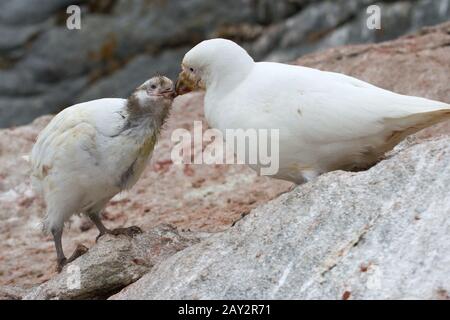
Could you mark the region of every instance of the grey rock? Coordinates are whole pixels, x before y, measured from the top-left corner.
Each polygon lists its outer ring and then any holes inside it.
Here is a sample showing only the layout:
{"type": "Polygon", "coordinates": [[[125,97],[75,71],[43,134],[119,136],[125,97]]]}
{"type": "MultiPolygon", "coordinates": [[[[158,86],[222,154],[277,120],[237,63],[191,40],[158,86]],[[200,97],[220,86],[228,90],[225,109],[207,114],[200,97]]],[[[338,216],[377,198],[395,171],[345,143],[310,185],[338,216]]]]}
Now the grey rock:
{"type": "Polygon", "coordinates": [[[391,3],[385,3],[377,2],[381,10],[381,30],[371,30],[367,28],[366,21],[369,16],[366,11],[367,6],[375,2],[368,0],[322,2],[318,4],[311,4],[306,8],[296,15],[279,24],[272,27],[251,46],[252,52],[261,59],[273,61],[290,61],[302,55],[316,51],[348,44],[379,42],[390,40],[398,37],[404,34],[413,32],[424,26],[436,24],[450,20],[450,0],[439,0],[399,1],[391,3]]]}
{"type": "Polygon", "coordinates": [[[25,25],[40,22],[50,17],[55,12],[66,7],[75,2],[72,0],[39,0],[39,4],[37,6],[35,0],[16,0],[12,1],[3,1],[0,5],[0,24],[19,25],[25,25]]]}
{"type": "Polygon", "coordinates": [[[180,71],[179,63],[188,48],[181,48],[183,49],[167,51],[157,56],[141,55],[135,58],[131,61],[122,69],[104,79],[99,80],[89,87],[77,100],[79,102],[87,101],[104,97],[117,97],[126,98],[135,88],[148,79],[156,74],[162,74],[174,80],[180,71]]]}
{"type": "Polygon", "coordinates": [[[414,8],[412,15],[412,28],[417,29],[423,26],[428,25],[432,25],[450,20],[450,0],[441,0],[437,1],[433,0],[421,0],[414,8]]]}
{"type": "Polygon", "coordinates": [[[155,2],[151,3],[144,1],[138,1],[131,7],[132,13],[128,22],[130,26],[129,30],[130,34],[130,38],[139,43],[145,43],[154,50],[158,49],[162,46],[177,45],[196,42],[206,37],[213,32],[215,28],[225,23],[230,24],[242,22],[256,22],[258,18],[253,8],[252,2],[243,0],[229,2],[225,2],[217,0],[208,1],[200,0],[175,0],[173,1],[168,1],[163,4],[155,2]]]}
{"type": "Polygon", "coordinates": [[[0,53],[7,53],[23,46],[34,36],[43,30],[43,24],[39,24],[37,25],[15,26],[0,26],[0,53]]]}
{"type": "Polygon", "coordinates": [[[135,281],[148,271],[156,264],[177,252],[197,242],[197,237],[190,235],[180,235],[174,228],[163,226],[136,236],[132,239],[126,236],[116,236],[106,235],[100,238],[97,244],[86,253],[64,268],[61,273],[47,282],[33,289],[23,297],[24,300],[45,299],[83,299],[104,298],[135,281]],[[77,274],[81,275],[77,286],[77,274]]]}
{"type": "Polygon", "coordinates": [[[0,289],[0,300],[21,300],[23,296],[25,296],[28,290],[27,289],[16,286],[1,286],[0,289]]]}
{"type": "Polygon", "coordinates": [[[254,210],[234,227],[220,234],[215,235],[168,258],[124,291],[114,295],[113,299],[403,299],[432,299],[447,298],[450,290],[450,196],[448,189],[450,182],[450,136],[444,136],[425,141],[411,138],[397,147],[388,158],[369,170],[361,173],[331,172],[254,210]]]}
{"type": "Polygon", "coordinates": [[[447,84],[450,80],[450,66],[448,59],[450,52],[450,22],[433,27],[423,28],[420,32],[397,39],[379,44],[364,44],[338,47],[303,56],[294,62],[295,64],[349,75],[391,91],[408,95],[419,96],[450,103],[450,92],[447,84]]]}
{"type": "Polygon", "coordinates": [[[254,2],[255,10],[257,17],[259,23],[264,24],[271,24],[279,22],[294,14],[299,11],[299,9],[307,4],[309,0],[283,0],[279,1],[265,0],[258,0],[254,2]]]}
{"type": "Polygon", "coordinates": [[[94,15],[85,17],[83,23],[81,30],[68,30],[63,26],[55,27],[44,33],[32,44],[26,57],[17,64],[21,67],[25,68],[35,75],[40,81],[51,82],[55,82],[70,77],[85,75],[95,69],[101,70],[107,68],[108,62],[116,60],[124,59],[127,53],[120,52],[118,49],[118,43],[127,43],[123,40],[127,35],[125,30],[119,32],[122,26],[120,22],[108,17],[94,15]]]}
{"type": "Polygon", "coordinates": [[[185,0],[163,2],[133,1],[133,3],[121,1],[115,8],[111,15],[86,14],[82,19],[82,30],[68,30],[63,26],[53,28],[39,37],[30,49],[29,54],[22,64],[44,77],[52,76],[62,78],[81,75],[96,69],[107,68],[108,61],[122,62],[138,54],[159,52],[164,48],[196,43],[200,39],[207,37],[212,31],[223,23],[235,23],[245,21],[256,21],[257,18],[249,1],[235,1],[230,4],[226,4],[221,1],[185,0]]]}
{"type": "MultiPolygon", "coordinates": [[[[259,59],[287,61],[285,57],[281,58],[273,58],[283,53],[292,51],[292,48],[302,49],[306,52],[312,50],[311,46],[328,33],[332,32],[335,28],[344,23],[373,1],[368,0],[340,0],[336,1],[322,1],[318,3],[313,2],[297,14],[278,24],[273,26],[251,46],[251,51],[259,59]],[[310,49],[303,49],[305,47],[310,49]]],[[[296,58],[299,52],[295,52],[296,58]]]]}
{"type": "MultiPolygon", "coordinates": [[[[13,36],[9,27],[0,28],[7,37],[3,43],[4,51],[22,49],[28,41],[26,52],[20,52],[18,60],[8,69],[2,71],[5,80],[0,86],[0,112],[3,116],[0,122],[1,127],[26,123],[41,114],[46,114],[79,101],[80,88],[76,87],[66,91],[61,99],[61,93],[53,89],[63,83],[69,83],[79,78],[86,79],[95,85],[84,96],[97,97],[101,94],[115,91],[106,88],[122,88],[122,84],[127,83],[120,92],[112,92],[115,96],[128,94],[135,84],[147,78],[143,76],[146,69],[151,73],[156,70],[174,76],[180,63],[181,52],[185,50],[187,44],[192,45],[211,34],[224,23],[237,23],[245,21],[257,21],[258,17],[251,2],[242,0],[227,4],[221,1],[188,0],[167,2],[131,1],[119,1],[110,14],[96,14],[83,11],[81,30],[69,30],[63,25],[55,25],[36,34],[36,25],[22,30],[14,41],[7,40],[13,36]],[[157,69],[153,63],[147,67],[141,66],[142,71],[135,75],[126,72],[134,69],[134,63],[116,78],[116,71],[122,68],[136,55],[154,55],[154,60],[148,60],[159,64],[157,69]],[[129,82],[124,80],[124,75],[133,77],[129,82]],[[164,48],[170,48],[170,53],[161,53],[164,48]],[[25,107],[30,104],[29,113],[25,107]],[[95,84],[98,79],[105,80],[95,84]],[[122,82],[114,84],[117,79],[122,82]]],[[[27,15],[28,10],[36,10],[35,20],[24,20],[23,25],[27,26],[29,22],[37,22],[47,14],[66,4],[64,1],[46,1],[38,8],[27,1],[18,1],[17,4],[2,4],[3,11],[9,14],[17,12],[18,16],[27,15]]],[[[16,20],[8,20],[5,13],[3,23],[14,24],[16,20]]]]}
{"type": "MultiPolygon", "coordinates": [[[[49,85],[49,89],[42,94],[32,94],[24,96],[15,97],[11,96],[0,96],[0,127],[8,125],[11,126],[24,124],[29,121],[30,118],[35,118],[44,113],[57,113],[66,107],[70,106],[74,96],[80,93],[83,88],[87,85],[88,81],[85,77],[81,77],[63,81],[52,86],[49,85]]],[[[42,87],[42,84],[37,86],[38,90],[42,87]]]]}

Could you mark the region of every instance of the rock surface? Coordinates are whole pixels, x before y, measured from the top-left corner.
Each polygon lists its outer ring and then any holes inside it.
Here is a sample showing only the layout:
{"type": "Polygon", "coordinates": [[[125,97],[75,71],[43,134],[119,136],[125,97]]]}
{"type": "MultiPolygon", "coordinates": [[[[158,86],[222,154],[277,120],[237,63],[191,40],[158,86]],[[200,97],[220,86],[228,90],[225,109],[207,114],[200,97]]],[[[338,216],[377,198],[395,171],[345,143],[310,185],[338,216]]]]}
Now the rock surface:
{"type": "Polygon", "coordinates": [[[354,173],[334,172],[323,175],[313,182],[298,187],[293,191],[254,210],[233,228],[209,238],[174,255],[160,264],[142,278],[111,298],[116,299],[407,299],[431,299],[448,298],[450,290],[450,197],[448,190],[450,183],[450,136],[419,143],[413,139],[403,144],[388,158],[366,172],[354,173]]]}
{"type": "Polygon", "coordinates": [[[15,286],[1,286],[0,289],[0,300],[21,300],[28,292],[26,289],[15,286]]]}
{"type": "Polygon", "coordinates": [[[17,0],[0,2],[0,117],[0,128],[28,123],[38,116],[56,112],[78,101],[106,97],[126,97],[138,83],[142,83],[157,71],[173,78],[177,75],[181,57],[188,49],[203,39],[213,37],[223,37],[232,39],[243,44],[257,60],[290,61],[303,54],[326,48],[353,43],[378,42],[395,38],[424,26],[436,24],[450,19],[450,0],[381,0],[316,0],[237,0],[229,2],[218,0],[173,0],[169,1],[123,0],[76,1],[81,7],[81,30],[70,30],[66,29],[66,6],[74,2],[69,0],[44,0],[38,1],[17,0]],[[366,25],[367,7],[376,2],[381,8],[381,30],[369,30],[366,25]]]}
{"type": "Polygon", "coordinates": [[[337,0],[335,1],[316,1],[288,19],[272,26],[258,39],[251,46],[253,51],[265,60],[282,61],[290,61],[301,55],[322,49],[330,48],[346,44],[367,43],[374,43],[393,39],[427,25],[431,25],[430,21],[443,22],[450,20],[450,0],[386,1],[358,0],[337,0]],[[367,28],[367,20],[372,14],[367,13],[367,8],[373,4],[378,5],[381,15],[381,29],[375,29],[371,30],[367,28]]]}
{"type": "Polygon", "coordinates": [[[353,45],[334,48],[318,53],[307,55],[298,59],[293,63],[324,70],[338,72],[353,76],[378,86],[398,93],[425,97],[450,103],[450,92],[448,84],[450,69],[449,59],[450,55],[450,22],[434,27],[423,28],[416,34],[402,37],[396,40],[374,45],[353,45]]]}
{"type": "Polygon", "coordinates": [[[170,227],[161,227],[138,235],[133,238],[125,236],[116,236],[106,235],[101,237],[92,249],[65,267],[60,273],[47,282],[39,286],[25,295],[22,299],[75,299],[104,298],[135,281],[150,270],[156,264],[166,259],[175,253],[197,242],[197,238],[191,236],[183,236],[170,227]]]}

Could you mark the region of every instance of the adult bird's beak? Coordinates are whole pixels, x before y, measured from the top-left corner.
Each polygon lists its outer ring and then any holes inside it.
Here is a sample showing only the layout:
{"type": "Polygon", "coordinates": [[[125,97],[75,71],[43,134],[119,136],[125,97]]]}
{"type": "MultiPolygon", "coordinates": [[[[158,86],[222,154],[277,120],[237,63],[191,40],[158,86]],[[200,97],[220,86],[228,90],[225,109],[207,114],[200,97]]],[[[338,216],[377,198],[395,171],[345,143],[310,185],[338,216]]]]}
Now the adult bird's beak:
{"type": "Polygon", "coordinates": [[[199,89],[204,89],[200,80],[190,74],[184,70],[179,74],[175,89],[177,95],[181,95],[189,92],[198,90],[199,89]]]}

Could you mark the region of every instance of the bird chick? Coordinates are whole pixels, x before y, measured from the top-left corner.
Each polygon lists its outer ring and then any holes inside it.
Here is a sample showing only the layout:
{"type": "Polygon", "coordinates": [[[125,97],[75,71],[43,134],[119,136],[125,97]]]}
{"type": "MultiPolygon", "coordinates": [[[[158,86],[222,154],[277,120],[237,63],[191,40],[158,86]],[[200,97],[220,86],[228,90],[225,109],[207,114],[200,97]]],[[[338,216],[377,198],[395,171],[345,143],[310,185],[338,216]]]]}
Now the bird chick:
{"type": "MultiPolygon", "coordinates": [[[[182,69],[177,85],[177,92],[181,94],[197,88],[206,88],[204,108],[206,118],[210,126],[221,130],[224,135],[227,129],[274,129],[279,131],[279,169],[272,177],[301,184],[326,172],[336,170],[359,170],[366,169],[381,159],[386,151],[390,150],[405,137],[426,127],[450,118],[450,105],[442,102],[395,93],[343,74],[322,71],[306,67],[267,62],[255,62],[244,49],[232,41],[223,39],[210,39],[202,42],[190,50],[183,58],[182,69]]],[[[260,163],[248,164],[259,172],[262,167],[260,163]]]]}
{"type": "Polygon", "coordinates": [[[166,77],[158,76],[148,80],[136,89],[128,99],[110,98],[95,100],[71,106],[58,113],[39,135],[31,153],[30,160],[32,167],[32,186],[43,194],[47,207],[46,216],[43,222],[43,229],[53,235],[57,256],[58,272],[66,265],[88,250],[80,245],[70,258],[66,259],[62,247],[62,236],[64,224],[73,214],[84,213],[92,220],[100,232],[99,236],[108,233],[116,235],[121,234],[131,235],[141,232],[138,227],[121,228],[113,230],[107,229],[101,221],[100,214],[110,199],[119,192],[131,188],[138,180],[152,152],[162,127],[168,116],[175,94],[173,82],[166,77]]]}

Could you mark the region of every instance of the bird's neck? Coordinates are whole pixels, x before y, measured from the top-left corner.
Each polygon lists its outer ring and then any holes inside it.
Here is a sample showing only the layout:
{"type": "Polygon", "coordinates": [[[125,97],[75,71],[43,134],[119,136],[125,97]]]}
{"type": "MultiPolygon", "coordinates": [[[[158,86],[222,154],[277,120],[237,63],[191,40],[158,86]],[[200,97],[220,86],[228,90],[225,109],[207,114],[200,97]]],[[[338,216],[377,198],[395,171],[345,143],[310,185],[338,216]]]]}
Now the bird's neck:
{"type": "Polygon", "coordinates": [[[217,91],[218,89],[222,92],[230,92],[242,82],[251,72],[255,64],[253,60],[250,56],[246,57],[242,57],[242,60],[236,61],[236,63],[230,63],[226,65],[218,65],[205,76],[205,80],[206,90],[212,90],[217,91]]]}
{"type": "Polygon", "coordinates": [[[158,136],[161,129],[168,117],[170,112],[170,106],[166,100],[148,102],[152,105],[142,105],[132,96],[127,99],[127,123],[126,128],[131,130],[136,134],[145,136],[152,135],[158,136]]]}
{"type": "Polygon", "coordinates": [[[217,123],[218,112],[219,113],[224,111],[218,111],[221,101],[225,101],[226,98],[233,95],[235,91],[234,91],[251,73],[255,64],[252,59],[244,63],[239,64],[239,69],[235,66],[232,70],[225,72],[211,72],[217,76],[215,77],[211,77],[205,82],[206,86],[206,93],[204,103],[204,112],[207,119],[210,124],[217,123]]]}

